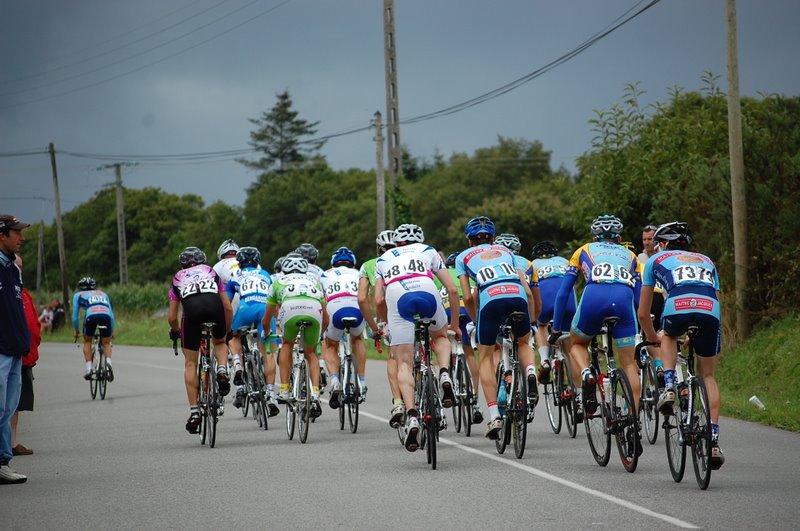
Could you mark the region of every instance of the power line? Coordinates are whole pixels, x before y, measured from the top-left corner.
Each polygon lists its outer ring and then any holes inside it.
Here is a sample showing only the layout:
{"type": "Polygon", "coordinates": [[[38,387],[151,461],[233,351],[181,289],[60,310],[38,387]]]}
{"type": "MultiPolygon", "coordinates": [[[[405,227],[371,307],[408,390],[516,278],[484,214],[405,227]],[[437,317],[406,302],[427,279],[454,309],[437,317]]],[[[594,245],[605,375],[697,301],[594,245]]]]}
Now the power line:
{"type": "MultiPolygon", "coordinates": [[[[57,98],[107,83],[125,76],[132,74],[168,60],[205,44],[237,29],[290,3],[293,0],[285,0],[270,8],[260,12],[253,16],[227,29],[212,36],[164,57],[141,66],[95,82],[53,95],[29,100],[1,107],[0,110],[14,108],[57,98]]],[[[255,2],[252,2],[245,7],[250,5],[255,2]]]]}
{"type": "Polygon", "coordinates": [[[0,158],[22,157],[48,153],[47,149],[38,149],[34,148],[32,149],[13,152],[0,152],[0,158]]]}

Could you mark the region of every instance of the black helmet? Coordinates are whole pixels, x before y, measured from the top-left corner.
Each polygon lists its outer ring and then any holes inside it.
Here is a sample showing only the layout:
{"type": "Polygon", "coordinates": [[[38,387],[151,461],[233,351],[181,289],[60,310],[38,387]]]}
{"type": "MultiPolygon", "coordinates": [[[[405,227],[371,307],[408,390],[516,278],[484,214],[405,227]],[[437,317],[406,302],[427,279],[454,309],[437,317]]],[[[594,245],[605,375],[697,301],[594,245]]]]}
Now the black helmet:
{"type": "Polygon", "coordinates": [[[243,267],[248,264],[257,265],[259,264],[261,259],[261,255],[258,249],[254,247],[249,246],[240,248],[236,255],[236,259],[240,266],[243,267]]]}
{"type": "Polygon", "coordinates": [[[311,264],[315,263],[319,255],[319,251],[310,243],[302,243],[296,250],[296,252],[300,253],[302,257],[306,259],[311,264]]]}
{"type": "Polygon", "coordinates": [[[693,240],[692,234],[687,223],[678,221],[675,221],[663,224],[657,228],[653,236],[654,240],[658,242],[658,241],[678,243],[679,245],[690,246],[693,240]]]}
{"type": "Polygon", "coordinates": [[[446,258],[445,262],[445,266],[449,268],[454,267],[455,265],[456,259],[459,253],[455,252],[453,253],[452,253],[446,258]]]}
{"type": "Polygon", "coordinates": [[[187,247],[179,254],[179,261],[182,267],[185,268],[192,267],[197,265],[206,263],[206,255],[202,250],[196,247],[187,247]]]}
{"type": "Polygon", "coordinates": [[[92,290],[96,289],[97,285],[96,281],[92,277],[86,276],[79,280],[77,285],[78,289],[83,290],[92,290]]]}
{"type": "Polygon", "coordinates": [[[282,272],[282,264],[283,260],[287,257],[283,256],[282,256],[278,258],[274,264],[273,270],[275,270],[272,272],[278,273],[282,272]]]}
{"type": "Polygon", "coordinates": [[[548,240],[547,240],[536,243],[532,249],[532,258],[536,259],[539,258],[554,256],[557,254],[558,250],[554,243],[548,240]]]}

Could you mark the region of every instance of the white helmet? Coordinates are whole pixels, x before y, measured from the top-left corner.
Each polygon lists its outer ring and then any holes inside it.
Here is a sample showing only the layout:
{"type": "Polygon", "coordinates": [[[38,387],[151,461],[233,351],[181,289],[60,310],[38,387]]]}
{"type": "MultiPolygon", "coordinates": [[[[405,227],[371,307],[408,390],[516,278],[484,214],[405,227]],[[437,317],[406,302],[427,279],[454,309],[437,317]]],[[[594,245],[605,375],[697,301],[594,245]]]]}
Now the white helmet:
{"type": "Polygon", "coordinates": [[[396,231],[390,230],[384,230],[379,233],[376,239],[376,243],[379,248],[387,248],[394,247],[394,243],[393,238],[396,231]]]}
{"type": "Polygon", "coordinates": [[[293,256],[286,256],[281,263],[281,270],[283,274],[299,273],[304,274],[308,272],[308,262],[305,258],[293,256]]]}
{"type": "Polygon", "coordinates": [[[408,243],[412,242],[419,243],[424,243],[424,234],[422,229],[418,225],[412,224],[402,224],[394,231],[393,241],[395,244],[403,242],[408,243]]]}
{"type": "Polygon", "coordinates": [[[218,249],[217,254],[218,259],[222,259],[223,256],[231,252],[239,252],[240,248],[233,239],[227,239],[222,243],[218,249]]]}

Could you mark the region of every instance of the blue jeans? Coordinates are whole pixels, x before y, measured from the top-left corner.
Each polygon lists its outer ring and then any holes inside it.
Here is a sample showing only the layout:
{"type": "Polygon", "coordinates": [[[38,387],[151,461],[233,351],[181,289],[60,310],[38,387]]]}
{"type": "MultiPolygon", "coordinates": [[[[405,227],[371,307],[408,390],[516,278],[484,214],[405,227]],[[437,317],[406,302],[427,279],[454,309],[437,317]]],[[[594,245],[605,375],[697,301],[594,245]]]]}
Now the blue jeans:
{"type": "Polygon", "coordinates": [[[12,460],[11,431],[10,420],[17,408],[19,402],[21,389],[21,357],[8,356],[0,353],[0,464],[6,464],[12,460]]]}

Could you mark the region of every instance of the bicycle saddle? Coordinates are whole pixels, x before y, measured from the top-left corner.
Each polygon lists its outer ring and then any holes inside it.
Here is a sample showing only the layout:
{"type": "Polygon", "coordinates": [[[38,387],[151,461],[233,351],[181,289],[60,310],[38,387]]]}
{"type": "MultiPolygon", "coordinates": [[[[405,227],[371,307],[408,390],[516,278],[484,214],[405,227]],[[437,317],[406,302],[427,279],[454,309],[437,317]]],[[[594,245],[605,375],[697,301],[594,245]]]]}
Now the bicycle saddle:
{"type": "Polygon", "coordinates": [[[357,319],[353,317],[346,317],[341,320],[343,327],[348,328],[354,328],[358,326],[358,319],[357,319]]]}
{"type": "Polygon", "coordinates": [[[517,311],[513,311],[507,318],[507,322],[511,322],[516,323],[524,321],[528,319],[528,315],[525,313],[517,311]]]}

